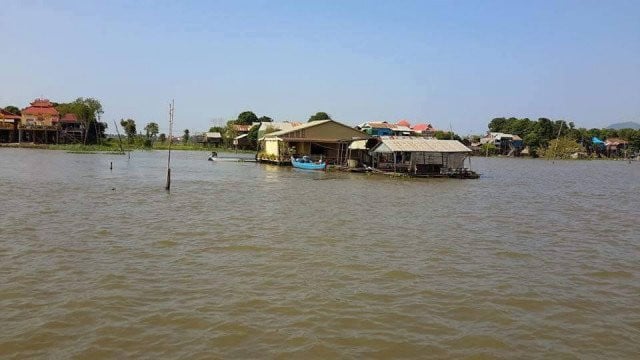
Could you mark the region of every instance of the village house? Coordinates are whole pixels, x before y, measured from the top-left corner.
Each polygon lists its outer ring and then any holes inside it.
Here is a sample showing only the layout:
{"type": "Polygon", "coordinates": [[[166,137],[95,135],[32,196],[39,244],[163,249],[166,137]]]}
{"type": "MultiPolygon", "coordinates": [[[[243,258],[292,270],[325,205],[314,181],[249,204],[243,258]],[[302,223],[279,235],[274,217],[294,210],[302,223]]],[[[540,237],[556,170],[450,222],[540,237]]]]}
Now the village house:
{"type": "Polygon", "coordinates": [[[426,137],[433,137],[435,134],[436,129],[430,124],[426,123],[427,124],[417,124],[412,127],[412,131],[413,130],[415,135],[426,137]]]}
{"type": "Polygon", "coordinates": [[[497,132],[490,132],[480,139],[480,145],[483,145],[489,143],[494,145],[497,149],[499,154],[513,156],[519,156],[521,151],[524,149],[524,144],[522,138],[517,135],[503,133],[497,132]]]}
{"type": "Polygon", "coordinates": [[[83,123],[79,120],[75,114],[67,113],[61,116],[54,106],[54,104],[47,99],[35,99],[29,106],[21,111],[21,115],[12,114],[0,109],[0,142],[8,143],[15,142],[19,143],[24,142],[28,142],[44,144],[55,143],[70,143],[81,142],[85,133],[85,129],[83,123]]]}
{"type": "Polygon", "coordinates": [[[72,143],[77,142],[81,142],[83,136],[84,130],[83,126],[75,114],[67,113],[58,120],[53,122],[57,125],[59,132],[57,142],[72,143]]]}
{"type": "Polygon", "coordinates": [[[604,143],[607,157],[616,156],[624,156],[625,152],[628,148],[628,141],[618,138],[607,138],[604,143]]]}
{"type": "Polygon", "coordinates": [[[410,124],[407,120],[401,120],[395,124],[389,123],[385,121],[381,122],[366,122],[355,127],[371,136],[421,136],[430,137],[435,134],[435,129],[429,124],[419,124],[413,127],[410,124]]]}
{"type": "Polygon", "coordinates": [[[391,124],[387,122],[366,122],[355,127],[370,136],[390,136],[394,134],[393,130],[396,126],[395,124],[391,124]]]}
{"type": "Polygon", "coordinates": [[[249,132],[253,126],[258,126],[260,123],[253,123],[252,125],[232,124],[232,130],[235,135],[232,141],[233,146],[237,149],[245,149],[252,148],[253,145],[248,137],[249,132]]]}
{"type": "Polygon", "coordinates": [[[17,142],[18,136],[18,126],[20,122],[21,116],[11,113],[0,108],[0,143],[8,143],[17,142]]]}
{"type": "Polygon", "coordinates": [[[20,124],[18,127],[18,141],[21,142],[23,141],[37,143],[54,143],[58,141],[58,132],[57,123],[60,118],[59,113],[48,99],[35,99],[29,106],[21,111],[22,114],[20,124]]]}
{"type": "Polygon", "coordinates": [[[355,140],[360,140],[370,138],[367,134],[333,120],[321,120],[307,123],[285,130],[268,133],[259,139],[259,146],[258,161],[268,161],[280,164],[290,163],[290,156],[308,155],[314,160],[321,158],[329,164],[342,164],[346,161],[349,144],[355,140]]]}
{"type": "Polygon", "coordinates": [[[209,146],[215,147],[219,147],[222,145],[223,137],[222,139],[222,134],[219,132],[206,132],[205,135],[204,143],[209,146]]]}

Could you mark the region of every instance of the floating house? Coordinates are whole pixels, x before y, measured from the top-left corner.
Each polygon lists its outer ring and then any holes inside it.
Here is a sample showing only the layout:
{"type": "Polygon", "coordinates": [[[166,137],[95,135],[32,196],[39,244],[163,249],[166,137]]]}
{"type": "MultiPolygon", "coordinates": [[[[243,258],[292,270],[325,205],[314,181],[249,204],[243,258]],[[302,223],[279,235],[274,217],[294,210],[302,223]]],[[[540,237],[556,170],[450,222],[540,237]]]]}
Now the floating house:
{"type": "Polygon", "coordinates": [[[467,171],[464,166],[465,160],[472,151],[458,140],[440,140],[421,137],[383,137],[378,144],[371,148],[369,152],[372,157],[372,167],[377,170],[385,172],[404,173],[414,176],[447,176],[453,174],[461,174],[467,171]]]}
{"type": "Polygon", "coordinates": [[[258,160],[284,164],[290,163],[290,156],[308,155],[313,159],[322,158],[329,164],[343,164],[347,158],[348,145],[353,141],[367,139],[369,135],[351,127],[332,120],[321,120],[307,123],[285,130],[268,133],[259,139],[259,147],[258,160]]]}
{"type": "Polygon", "coordinates": [[[303,124],[304,123],[298,122],[261,122],[258,131],[258,138],[262,138],[268,133],[284,130],[290,130],[294,128],[303,124]]]}

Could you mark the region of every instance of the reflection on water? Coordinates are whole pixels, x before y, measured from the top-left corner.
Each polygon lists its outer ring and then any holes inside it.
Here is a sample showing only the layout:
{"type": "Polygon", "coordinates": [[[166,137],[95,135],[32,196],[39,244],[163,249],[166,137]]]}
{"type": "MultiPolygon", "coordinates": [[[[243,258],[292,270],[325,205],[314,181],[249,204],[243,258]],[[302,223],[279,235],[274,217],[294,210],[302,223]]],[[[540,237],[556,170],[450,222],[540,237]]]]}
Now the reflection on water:
{"type": "Polygon", "coordinates": [[[473,158],[472,163],[483,176],[480,180],[405,180],[355,174],[309,172],[252,163],[208,162],[205,152],[174,152],[171,194],[164,192],[166,153],[137,151],[130,156],[69,154],[51,151],[0,149],[0,309],[0,357],[94,358],[117,357],[210,358],[214,357],[353,358],[481,357],[634,358],[640,351],[640,184],[640,163],[597,161],[573,162],[473,158]]]}

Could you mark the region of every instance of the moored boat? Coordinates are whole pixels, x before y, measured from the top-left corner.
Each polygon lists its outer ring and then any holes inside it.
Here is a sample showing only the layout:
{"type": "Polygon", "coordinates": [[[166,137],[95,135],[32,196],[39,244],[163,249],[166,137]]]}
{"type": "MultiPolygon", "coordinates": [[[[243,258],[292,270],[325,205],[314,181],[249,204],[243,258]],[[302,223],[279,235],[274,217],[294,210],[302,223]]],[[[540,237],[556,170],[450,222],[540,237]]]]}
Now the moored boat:
{"type": "Polygon", "coordinates": [[[296,158],[291,155],[291,162],[293,167],[301,169],[312,170],[325,170],[326,166],[326,162],[321,160],[317,162],[312,161],[308,156],[304,156],[300,158],[296,158]]]}

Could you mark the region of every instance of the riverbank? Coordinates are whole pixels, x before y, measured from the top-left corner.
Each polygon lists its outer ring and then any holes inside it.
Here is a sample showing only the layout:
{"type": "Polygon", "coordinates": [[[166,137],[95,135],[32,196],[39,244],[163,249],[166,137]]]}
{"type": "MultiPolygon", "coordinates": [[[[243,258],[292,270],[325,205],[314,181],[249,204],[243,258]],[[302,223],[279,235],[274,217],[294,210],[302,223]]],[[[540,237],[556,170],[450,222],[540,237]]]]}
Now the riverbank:
{"type": "MultiPolygon", "coordinates": [[[[93,144],[83,145],[85,144],[44,144],[22,143],[1,143],[0,147],[33,149],[54,150],[61,150],[69,152],[91,153],[104,152],[121,152],[120,144],[115,143],[93,144]]],[[[255,150],[238,150],[219,147],[209,147],[198,144],[181,144],[172,144],[171,150],[182,151],[206,151],[248,153],[255,153],[255,150]]],[[[122,143],[122,150],[126,152],[130,151],[169,150],[168,144],[155,144],[150,147],[139,146],[135,144],[128,144],[122,143]]]]}

